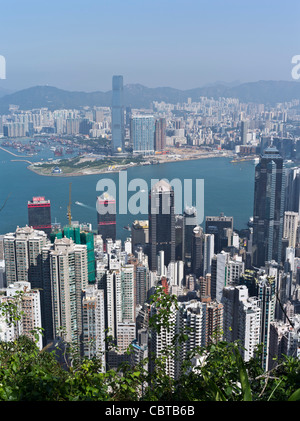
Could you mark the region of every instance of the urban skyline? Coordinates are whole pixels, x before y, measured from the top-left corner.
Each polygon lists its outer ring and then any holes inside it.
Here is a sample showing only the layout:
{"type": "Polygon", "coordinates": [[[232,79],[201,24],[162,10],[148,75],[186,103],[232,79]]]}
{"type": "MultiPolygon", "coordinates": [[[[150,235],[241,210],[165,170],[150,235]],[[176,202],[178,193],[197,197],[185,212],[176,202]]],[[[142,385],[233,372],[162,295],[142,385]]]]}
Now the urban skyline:
{"type": "Polygon", "coordinates": [[[0,337],[2,364],[0,400],[23,398],[23,388],[5,373],[15,352],[9,344],[30,346],[36,360],[42,357],[50,371],[44,376],[42,363],[36,375],[25,348],[24,362],[15,360],[11,371],[23,373],[33,399],[51,395],[51,374],[60,383],[60,370],[64,370],[61,396],[70,388],[76,400],[97,399],[131,401],[158,396],[171,402],[173,398],[199,400],[259,400],[278,400],[292,393],[300,400],[300,95],[295,89],[298,65],[297,36],[300,5],[276,0],[242,5],[236,0],[147,2],[113,0],[53,1],[51,7],[29,0],[27,4],[14,0],[4,8],[0,37],[4,39],[0,56],[0,337]],[[195,90],[187,96],[175,89],[164,95],[160,88],[147,94],[145,87],[169,86],[183,90],[213,84],[216,91],[195,90]],[[246,84],[243,96],[236,90],[226,92],[218,84],[235,87],[246,81],[260,81],[254,90],[246,84]],[[36,88],[7,97],[5,93],[30,86],[36,88]],[[293,81],[276,90],[270,81],[293,81]],[[293,375],[291,386],[286,373],[287,368],[293,375]],[[264,99],[253,91],[269,94],[264,99]],[[72,91],[62,93],[53,86],[72,91]],[[215,370],[220,377],[215,383],[215,370]]]}

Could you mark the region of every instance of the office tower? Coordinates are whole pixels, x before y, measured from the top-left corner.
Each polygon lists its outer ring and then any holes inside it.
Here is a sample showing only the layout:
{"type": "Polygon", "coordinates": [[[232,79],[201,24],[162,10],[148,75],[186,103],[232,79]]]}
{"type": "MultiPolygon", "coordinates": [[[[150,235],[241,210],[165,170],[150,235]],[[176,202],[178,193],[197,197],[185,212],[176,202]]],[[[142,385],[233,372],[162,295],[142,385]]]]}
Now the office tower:
{"type": "Polygon", "coordinates": [[[285,212],[284,213],[284,219],[283,238],[289,239],[288,240],[288,247],[292,247],[295,248],[296,246],[297,232],[299,219],[299,215],[297,212],[287,211],[285,212]]]}
{"type": "Polygon", "coordinates": [[[119,152],[124,150],[124,125],[123,92],[123,76],[115,75],[112,79],[112,147],[114,152],[119,152]]]}
{"type": "Polygon", "coordinates": [[[149,243],[149,221],[147,220],[135,220],[132,224],[131,228],[132,246],[133,248],[139,245],[143,247],[144,246],[149,243]]]}
{"type": "Polygon", "coordinates": [[[285,211],[291,211],[299,213],[300,211],[300,167],[295,167],[293,168],[287,168],[286,170],[285,203],[285,211]]]}
{"type": "Polygon", "coordinates": [[[247,143],[247,137],[248,133],[249,123],[246,119],[245,121],[241,121],[241,143],[244,145],[248,144],[247,143]]]}
{"type": "Polygon", "coordinates": [[[227,228],[232,234],[233,228],[233,217],[226,217],[222,212],[219,216],[207,216],[205,222],[205,234],[214,234],[214,250],[215,254],[219,253],[230,244],[228,244],[228,233],[227,228]]]}
{"type": "Polygon", "coordinates": [[[38,288],[42,288],[42,278],[41,253],[43,246],[48,242],[46,232],[34,230],[32,227],[27,226],[22,228],[18,227],[14,233],[9,233],[4,235],[3,240],[4,255],[7,287],[12,283],[24,281],[30,282],[33,289],[38,288]]]}
{"type": "Polygon", "coordinates": [[[211,298],[221,303],[222,297],[223,289],[227,284],[228,280],[227,273],[227,267],[229,260],[229,253],[222,251],[222,252],[214,256],[212,260],[211,286],[211,298]]]}
{"type": "Polygon", "coordinates": [[[46,200],[44,196],[37,196],[33,197],[32,201],[28,201],[28,225],[33,228],[37,230],[41,230],[45,232],[49,236],[51,232],[52,227],[51,222],[51,207],[50,200],[46,200]]]}
{"type": "Polygon", "coordinates": [[[40,291],[36,289],[32,289],[30,282],[22,281],[20,282],[11,283],[8,287],[3,290],[4,295],[1,296],[0,303],[4,303],[13,302],[13,298],[18,292],[22,292],[21,300],[19,304],[20,318],[12,323],[7,324],[5,321],[5,317],[3,317],[0,323],[1,328],[0,331],[0,341],[10,341],[18,338],[19,336],[24,335],[36,341],[33,330],[36,330],[36,334],[38,335],[37,344],[39,350],[42,350],[43,345],[41,332],[38,330],[42,328],[41,317],[41,312],[40,291]]]}
{"type": "Polygon", "coordinates": [[[148,285],[148,268],[146,265],[138,264],[136,268],[136,305],[139,305],[143,306],[147,299],[148,285]]]}
{"type": "Polygon", "coordinates": [[[165,150],[166,146],[166,119],[164,118],[160,118],[155,121],[155,151],[161,151],[165,150]]]}
{"type": "Polygon", "coordinates": [[[175,225],[174,202],[174,191],[170,185],[165,180],[160,180],[150,189],[149,212],[149,239],[150,247],[149,266],[151,271],[157,270],[157,255],[161,250],[164,251],[165,265],[167,266],[171,261],[175,261],[175,225]]]}
{"type": "Polygon", "coordinates": [[[97,357],[101,360],[103,371],[105,370],[105,319],[104,296],[104,290],[98,289],[96,285],[90,285],[84,292],[82,303],[83,331],[83,356],[89,358],[97,357]]]}
{"type": "Polygon", "coordinates": [[[180,261],[184,261],[184,219],[183,215],[175,215],[175,259],[180,261]]]}
{"type": "Polygon", "coordinates": [[[154,143],[155,125],[155,121],[153,116],[140,115],[136,116],[133,116],[131,120],[131,140],[133,147],[133,154],[141,154],[145,155],[150,154],[154,154],[154,143]]]}
{"type": "Polygon", "coordinates": [[[97,214],[98,230],[98,234],[101,235],[104,243],[104,250],[106,246],[106,240],[110,238],[114,242],[116,239],[116,202],[115,198],[110,195],[105,191],[101,196],[98,197],[97,202],[97,214]]]}
{"type": "Polygon", "coordinates": [[[188,262],[192,261],[191,260],[192,251],[193,231],[194,229],[197,225],[197,211],[195,207],[191,206],[186,206],[184,210],[183,217],[184,215],[184,260],[188,262]]]}
{"type": "MultiPolygon", "coordinates": [[[[44,287],[47,291],[47,299],[49,299],[49,291],[51,295],[52,306],[46,310],[48,318],[52,309],[52,315],[53,326],[52,339],[61,336],[61,329],[64,330],[65,340],[75,345],[80,350],[80,343],[82,339],[82,298],[83,292],[88,286],[87,249],[86,245],[75,244],[72,239],[64,237],[60,239],[56,238],[53,244],[44,247],[43,252],[44,277],[43,279],[44,287]]],[[[51,332],[47,332],[47,337],[51,340],[51,332]]]]}
{"type": "Polygon", "coordinates": [[[203,230],[200,226],[196,226],[193,230],[192,239],[192,243],[191,264],[192,272],[198,279],[200,276],[203,272],[203,230]]]}
{"type": "Polygon", "coordinates": [[[203,247],[203,276],[206,276],[206,274],[211,273],[211,264],[214,253],[214,235],[212,234],[204,234],[203,247]]]}
{"type": "Polygon", "coordinates": [[[254,206],[253,215],[253,265],[259,268],[264,266],[266,261],[274,260],[279,263],[281,262],[281,243],[283,232],[284,202],[284,187],[285,177],[283,160],[277,149],[273,147],[268,147],[260,157],[260,161],[255,168],[254,206]]]}

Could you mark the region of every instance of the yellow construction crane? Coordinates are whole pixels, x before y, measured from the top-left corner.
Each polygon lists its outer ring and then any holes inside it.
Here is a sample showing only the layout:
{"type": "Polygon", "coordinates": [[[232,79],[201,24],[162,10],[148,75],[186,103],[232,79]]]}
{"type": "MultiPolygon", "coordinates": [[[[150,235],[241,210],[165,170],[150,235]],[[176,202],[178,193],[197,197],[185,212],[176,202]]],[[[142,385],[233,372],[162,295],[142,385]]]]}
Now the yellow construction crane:
{"type": "Polygon", "coordinates": [[[72,183],[70,183],[69,186],[69,201],[67,214],[68,218],[69,226],[71,226],[72,217],[71,214],[71,193],[72,183]]]}

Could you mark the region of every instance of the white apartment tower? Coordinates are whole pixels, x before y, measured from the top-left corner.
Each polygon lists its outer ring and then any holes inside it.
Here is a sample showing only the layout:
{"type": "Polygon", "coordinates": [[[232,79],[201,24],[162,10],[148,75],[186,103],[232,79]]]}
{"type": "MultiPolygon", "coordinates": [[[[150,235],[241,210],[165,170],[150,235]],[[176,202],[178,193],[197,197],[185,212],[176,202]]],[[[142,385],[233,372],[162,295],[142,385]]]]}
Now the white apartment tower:
{"type": "Polygon", "coordinates": [[[22,228],[18,227],[14,233],[7,233],[3,238],[3,243],[6,277],[7,285],[17,282],[30,282],[32,288],[42,288],[42,270],[40,257],[42,248],[45,246],[48,241],[45,232],[35,230],[31,227],[26,226],[22,228]]]}
{"type": "Polygon", "coordinates": [[[289,242],[287,246],[295,248],[296,246],[297,231],[299,218],[299,214],[297,212],[287,211],[284,214],[284,221],[283,238],[287,238],[289,242]]]}
{"type": "Polygon", "coordinates": [[[104,296],[104,290],[98,289],[96,285],[91,285],[85,290],[82,302],[83,332],[83,355],[88,358],[97,357],[101,359],[103,371],[105,371],[105,319],[104,296]]]}
{"type": "Polygon", "coordinates": [[[8,324],[5,320],[4,316],[1,317],[0,326],[1,326],[0,333],[0,340],[7,341],[13,340],[22,335],[27,336],[33,340],[36,340],[32,333],[35,328],[38,336],[37,345],[40,350],[43,348],[41,331],[39,330],[42,326],[41,319],[41,311],[40,294],[39,290],[35,290],[31,289],[31,283],[23,281],[19,282],[11,283],[8,287],[4,289],[4,295],[1,297],[0,302],[9,302],[19,292],[23,292],[19,305],[19,310],[21,314],[21,318],[14,324],[8,324]]]}
{"type": "Polygon", "coordinates": [[[50,273],[52,300],[54,337],[61,336],[61,327],[65,332],[65,340],[75,344],[80,345],[80,339],[82,332],[82,295],[88,284],[87,249],[86,245],[75,244],[71,239],[65,237],[61,239],[55,239],[53,246],[49,248],[50,258],[50,273]]]}

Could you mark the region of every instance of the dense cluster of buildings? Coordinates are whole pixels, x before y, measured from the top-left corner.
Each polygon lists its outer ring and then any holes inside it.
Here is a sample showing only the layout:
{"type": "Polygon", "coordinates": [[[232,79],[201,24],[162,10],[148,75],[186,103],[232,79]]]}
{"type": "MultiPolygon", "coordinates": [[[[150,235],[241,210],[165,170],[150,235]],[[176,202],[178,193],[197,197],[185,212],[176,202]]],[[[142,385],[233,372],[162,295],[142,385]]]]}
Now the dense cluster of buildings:
{"type": "Polygon", "coordinates": [[[130,153],[147,156],[167,150],[172,147],[225,149],[232,151],[240,156],[259,155],[272,140],[284,159],[300,159],[299,124],[300,117],[299,108],[299,99],[272,105],[245,103],[236,98],[209,98],[200,96],[196,101],[189,97],[186,102],[173,104],[160,101],[153,101],[148,108],[134,108],[125,103],[124,97],[123,76],[113,76],[112,85],[112,106],[83,106],[79,109],[61,109],[53,110],[46,108],[22,110],[16,105],[11,105],[7,114],[0,116],[0,137],[8,140],[20,137],[56,136],[62,138],[83,138],[90,139],[99,138],[108,140],[107,153],[130,153]]]}
{"type": "MultiPolygon", "coordinates": [[[[255,168],[255,189],[253,207],[253,220],[248,229],[241,232],[235,230],[233,217],[224,215],[206,216],[203,226],[197,224],[197,208],[187,205],[181,214],[175,213],[175,192],[171,185],[162,179],[149,190],[148,219],[134,221],[125,241],[118,240],[116,232],[116,199],[106,193],[98,197],[99,205],[106,205],[107,213],[98,212],[97,229],[93,231],[91,226],[74,223],[59,229],[51,223],[50,202],[43,197],[35,197],[28,202],[28,225],[2,235],[0,245],[0,302],[7,302],[20,290],[25,291],[21,304],[25,315],[15,324],[8,324],[3,315],[0,324],[0,340],[9,340],[21,334],[30,334],[32,327],[43,327],[38,344],[41,349],[62,338],[74,345],[82,356],[101,358],[103,370],[107,367],[117,367],[123,360],[135,364],[152,355],[161,356],[182,332],[188,336],[165,360],[166,371],[175,379],[180,375],[184,358],[192,352],[215,341],[239,341],[243,358],[247,361],[256,355],[257,345],[262,345],[262,366],[268,371],[283,354],[297,358],[300,354],[300,171],[299,167],[285,167],[285,160],[299,154],[299,142],[293,137],[293,147],[289,148],[290,142],[280,137],[271,139],[275,116],[278,128],[286,135],[286,110],[282,104],[264,124],[265,137],[257,139],[254,130],[260,119],[245,122],[241,125],[240,146],[252,144],[261,151],[259,161],[255,168]],[[171,307],[168,326],[164,326],[158,331],[149,328],[149,318],[159,310],[151,298],[159,286],[168,295],[177,297],[178,306],[171,307]],[[168,212],[163,206],[168,203],[168,212]],[[126,352],[130,345],[131,353],[126,352]]],[[[155,103],[156,111],[166,115],[156,118],[149,115],[131,115],[131,131],[133,150],[144,155],[159,149],[163,150],[168,142],[178,142],[168,135],[168,104],[155,103]]],[[[224,114],[234,116],[237,102],[233,100],[212,101],[206,99],[197,104],[190,102],[184,105],[185,110],[205,110],[205,115],[195,130],[195,124],[191,124],[188,141],[185,131],[177,133],[192,144],[210,143],[208,134],[216,119],[221,118],[224,114]]],[[[124,116],[121,105],[123,79],[117,76],[113,81],[114,98],[112,108],[112,141],[116,151],[124,149],[124,116]]],[[[233,132],[223,125],[223,136],[219,138],[221,143],[231,144],[233,132]]],[[[264,110],[253,106],[252,115],[261,116],[264,110]]],[[[147,369],[155,370],[155,361],[150,357],[147,369]]],[[[195,353],[192,362],[196,365],[201,363],[201,357],[195,353]]],[[[182,130],[180,117],[177,130],[182,130]]]]}

